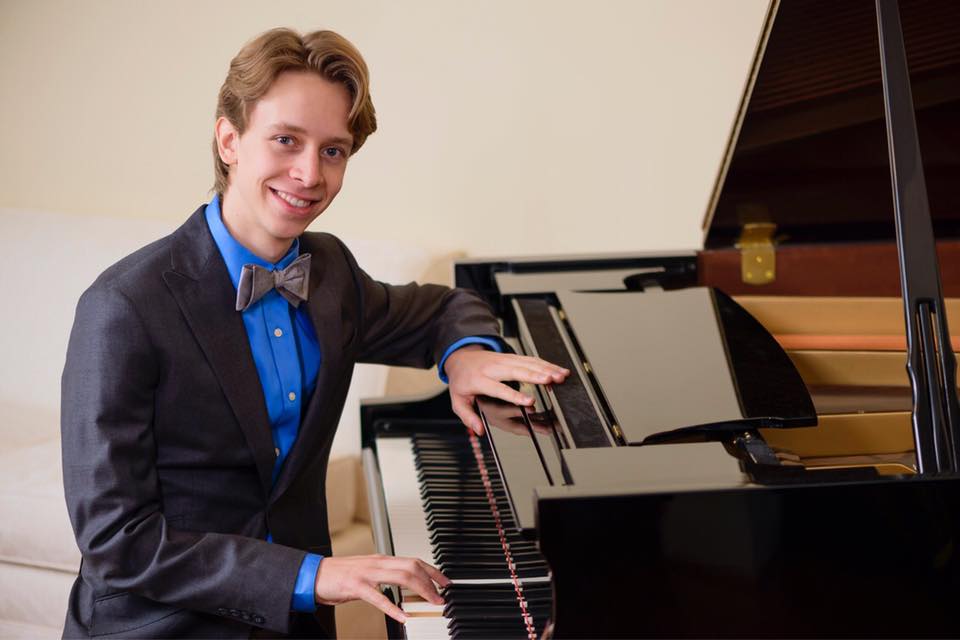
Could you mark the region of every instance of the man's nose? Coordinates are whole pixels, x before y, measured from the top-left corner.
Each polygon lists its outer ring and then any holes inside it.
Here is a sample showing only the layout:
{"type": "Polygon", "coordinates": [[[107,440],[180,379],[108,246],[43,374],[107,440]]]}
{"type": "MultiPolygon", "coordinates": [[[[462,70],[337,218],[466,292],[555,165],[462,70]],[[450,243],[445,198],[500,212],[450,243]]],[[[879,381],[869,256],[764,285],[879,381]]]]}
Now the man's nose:
{"type": "Polygon", "coordinates": [[[304,187],[311,188],[320,184],[323,180],[323,174],[321,168],[321,162],[318,154],[306,152],[299,155],[290,172],[290,176],[301,183],[304,187]]]}

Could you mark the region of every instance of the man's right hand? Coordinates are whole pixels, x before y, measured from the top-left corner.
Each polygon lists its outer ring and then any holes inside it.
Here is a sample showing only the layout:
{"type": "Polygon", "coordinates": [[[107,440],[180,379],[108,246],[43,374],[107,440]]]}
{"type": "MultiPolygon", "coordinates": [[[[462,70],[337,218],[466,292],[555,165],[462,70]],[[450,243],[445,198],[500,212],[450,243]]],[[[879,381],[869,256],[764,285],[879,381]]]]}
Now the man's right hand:
{"type": "Polygon", "coordinates": [[[395,585],[412,591],[433,604],[442,605],[443,601],[434,583],[444,586],[450,585],[450,580],[434,567],[419,559],[377,555],[361,556],[325,557],[320,562],[315,585],[315,599],[319,604],[333,605],[352,600],[365,600],[402,624],[408,617],[380,591],[378,585],[383,584],[395,585]]]}

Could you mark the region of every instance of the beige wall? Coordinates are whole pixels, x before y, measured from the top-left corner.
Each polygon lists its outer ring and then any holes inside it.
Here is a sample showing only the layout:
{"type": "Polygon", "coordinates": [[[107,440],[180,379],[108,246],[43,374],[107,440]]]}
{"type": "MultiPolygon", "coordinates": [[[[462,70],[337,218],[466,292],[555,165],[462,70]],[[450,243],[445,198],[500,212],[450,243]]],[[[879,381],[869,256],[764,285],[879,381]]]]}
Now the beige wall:
{"type": "Polygon", "coordinates": [[[209,146],[215,96],[230,58],[246,39],[268,27],[333,28],[356,42],[371,66],[380,130],[351,162],[344,192],[313,228],[414,244],[431,251],[494,255],[693,248],[701,242],[699,226],[762,23],[766,0],[630,0],[595,2],[534,0],[333,2],[314,0],[275,2],[85,0],[0,0],[0,208],[180,220],[206,198],[212,175],[209,146]]]}

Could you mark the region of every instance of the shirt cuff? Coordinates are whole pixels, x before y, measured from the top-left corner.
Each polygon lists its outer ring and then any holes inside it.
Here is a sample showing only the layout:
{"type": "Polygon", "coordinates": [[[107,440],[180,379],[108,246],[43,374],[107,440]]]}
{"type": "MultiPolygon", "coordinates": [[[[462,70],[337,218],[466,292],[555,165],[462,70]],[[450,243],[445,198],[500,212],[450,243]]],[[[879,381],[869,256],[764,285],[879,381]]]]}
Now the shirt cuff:
{"type": "Polygon", "coordinates": [[[292,598],[292,611],[309,613],[316,611],[315,590],[316,579],[319,569],[319,565],[323,557],[317,554],[307,553],[302,562],[296,581],[292,598]]]}
{"type": "Polygon", "coordinates": [[[444,370],[444,365],[447,359],[453,352],[462,347],[472,344],[481,344],[498,353],[503,353],[504,350],[499,340],[491,337],[473,336],[468,336],[453,343],[445,352],[438,366],[438,374],[441,381],[446,384],[448,380],[444,370]]]}

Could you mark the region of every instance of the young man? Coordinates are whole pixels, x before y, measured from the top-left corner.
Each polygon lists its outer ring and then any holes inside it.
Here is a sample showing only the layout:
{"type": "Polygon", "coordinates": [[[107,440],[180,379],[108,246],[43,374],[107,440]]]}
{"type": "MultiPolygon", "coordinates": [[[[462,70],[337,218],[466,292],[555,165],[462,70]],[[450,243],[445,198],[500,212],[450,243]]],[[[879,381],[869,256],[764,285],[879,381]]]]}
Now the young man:
{"type": "Polygon", "coordinates": [[[363,598],[401,621],[404,614],[381,595],[378,583],[398,584],[440,603],[435,584],[448,582],[439,571],[417,558],[331,557],[324,496],[327,460],[355,361],[426,367],[436,364],[449,380],[453,409],[471,429],[483,429],[471,401],[480,393],[523,405],[532,402],[502,381],[561,382],[568,372],[541,360],[499,353],[496,319],[474,294],[433,285],[391,286],[372,280],[334,236],[303,232],[338,194],[349,159],[376,128],[365,63],[350,42],[327,30],[302,36],[280,28],[259,36],[236,55],[220,92],[214,140],[216,195],[171,235],[137,251],[104,272],[79,300],[62,382],[63,469],[67,505],[83,560],[69,603],[63,636],[181,637],[334,636],[332,604],[363,598]]]}

